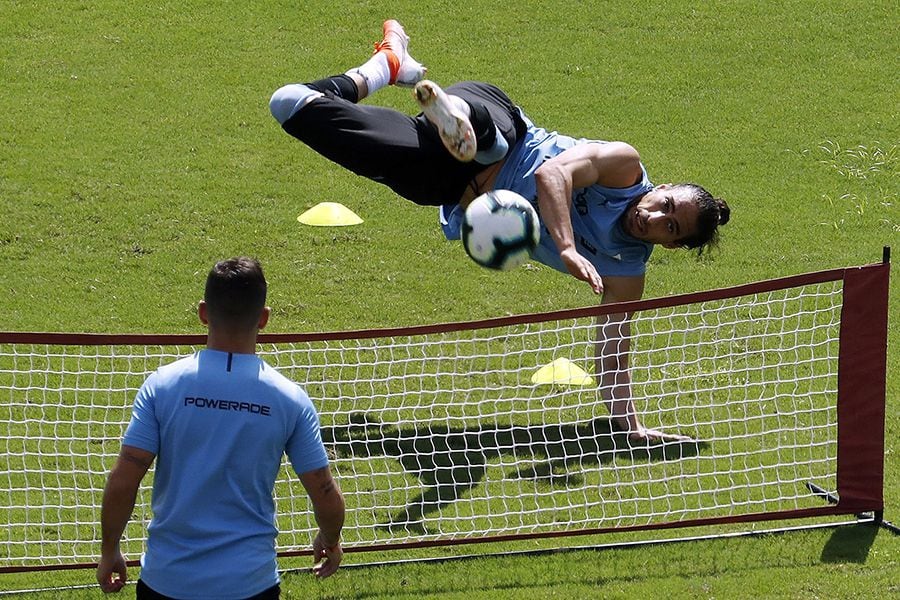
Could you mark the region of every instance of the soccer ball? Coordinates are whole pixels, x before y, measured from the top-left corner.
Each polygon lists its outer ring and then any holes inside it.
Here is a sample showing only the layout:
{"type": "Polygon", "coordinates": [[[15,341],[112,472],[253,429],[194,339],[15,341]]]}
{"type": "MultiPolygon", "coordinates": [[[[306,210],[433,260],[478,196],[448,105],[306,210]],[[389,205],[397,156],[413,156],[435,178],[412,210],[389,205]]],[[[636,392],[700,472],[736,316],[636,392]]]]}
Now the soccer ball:
{"type": "Polygon", "coordinates": [[[531,204],[517,193],[507,190],[493,190],[479,196],[466,208],[462,226],[462,242],[467,253],[478,265],[497,270],[510,270],[526,262],[541,238],[538,216],[531,204]]]}

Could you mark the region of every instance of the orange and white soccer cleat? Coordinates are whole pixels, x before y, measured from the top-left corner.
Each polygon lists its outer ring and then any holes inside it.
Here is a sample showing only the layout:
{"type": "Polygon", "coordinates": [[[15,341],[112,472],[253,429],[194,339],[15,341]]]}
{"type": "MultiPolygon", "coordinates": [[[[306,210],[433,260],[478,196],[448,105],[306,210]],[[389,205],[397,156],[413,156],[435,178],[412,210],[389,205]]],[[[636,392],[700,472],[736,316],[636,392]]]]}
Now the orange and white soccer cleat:
{"type": "Polygon", "coordinates": [[[405,87],[413,87],[424,78],[427,68],[412,58],[408,52],[409,37],[402,26],[398,21],[391,19],[384,22],[383,27],[383,40],[375,44],[375,54],[381,52],[385,53],[390,71],[390,84],[405,87]]]}

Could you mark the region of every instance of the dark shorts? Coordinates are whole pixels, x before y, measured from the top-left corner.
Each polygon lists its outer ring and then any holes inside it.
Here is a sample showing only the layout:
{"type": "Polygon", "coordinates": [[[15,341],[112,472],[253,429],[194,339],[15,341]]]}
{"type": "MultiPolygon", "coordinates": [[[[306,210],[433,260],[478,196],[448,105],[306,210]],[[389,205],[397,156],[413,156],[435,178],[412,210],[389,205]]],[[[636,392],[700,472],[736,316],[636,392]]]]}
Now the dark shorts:
{"type": "MultiPolygon", "coordinates": [[[[438,205],[456,203],[477,174],[488,166],[474,162],[464,163],[455,160],[444,147],[435,128],[422,114],[410,116],[392,109],[369,105],[354,104],[325,91],[325,96],[313,100],[283,124],[283,129],[325,157],[359,175],[388,186],[402,197],[420,205],[438,205]]],[[[525,133],[525,124],[517,107],[499,88],[483,82],[462,82],[444,89],[449,94],[457,95],[473,105],[480,104],[486,108],[492,120],[512,148],[525,133]]]]}
{"type": "MultiPolygon", "coordinates": [[[[136,588],[136,600],[177,600],[161,594],[160,594],[148,586],[139,578],[136,588]]],[[[258,594],[246,599],[247,600],[278,600],[280,596],[280,584],[276,585],[258,594]]]]}

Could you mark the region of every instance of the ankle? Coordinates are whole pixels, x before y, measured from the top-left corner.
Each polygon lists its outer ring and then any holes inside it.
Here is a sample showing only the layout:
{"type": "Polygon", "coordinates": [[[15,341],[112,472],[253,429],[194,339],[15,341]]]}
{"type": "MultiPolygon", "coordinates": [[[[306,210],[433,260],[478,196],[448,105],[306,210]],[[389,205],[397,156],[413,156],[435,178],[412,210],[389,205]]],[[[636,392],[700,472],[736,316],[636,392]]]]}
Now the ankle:
{"type": "Polygon", "coordinates": [[[360,92],[360,98],[374,93],[383,87],[391,83],[392,75],[390,60],[392,56],[396,61],[396,57],[393,52],[382,51],[376,52],[365,64],[350,70],[345,74],[355,81],[360,92]],[[365,87],[365,93],[363,93],[363,87],[365,87]]]}

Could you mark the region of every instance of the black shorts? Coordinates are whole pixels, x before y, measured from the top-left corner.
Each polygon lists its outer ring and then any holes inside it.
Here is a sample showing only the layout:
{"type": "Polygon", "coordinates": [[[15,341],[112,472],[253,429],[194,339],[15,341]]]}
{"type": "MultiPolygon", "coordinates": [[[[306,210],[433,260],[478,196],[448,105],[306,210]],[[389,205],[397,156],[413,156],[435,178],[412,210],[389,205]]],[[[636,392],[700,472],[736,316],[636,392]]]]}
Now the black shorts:
{"type": "MultiPolygon", "coordinates": [[[[474,162],[462,163],[453,158],[444,147],[435,127],[422,115],[410,116],[389,108],[351,103],[326,91],[324,96],[313,100],[283,124],[283,129],[325,157],[359,175],[388,186],[402,197],[421,205],[439,205],[457,203],[476,175],[488,166],[474,162]]],[[[511,147],[524,135],[526,127],[518,108],[499,88],[483,82],[462,82],[444,89],[447,93],[461,97],[472,105],[481,104],[511,147]]]]}
{"type": "MultiPolygon", "coordinates": [[[[177,600],[161,594],[160,594],[148,586],[139,578],[136,588],[136,600],[177,600]]],[[[245,600],[278,600],[280,596],[280,583],[276,585],[245,600]]]]}

